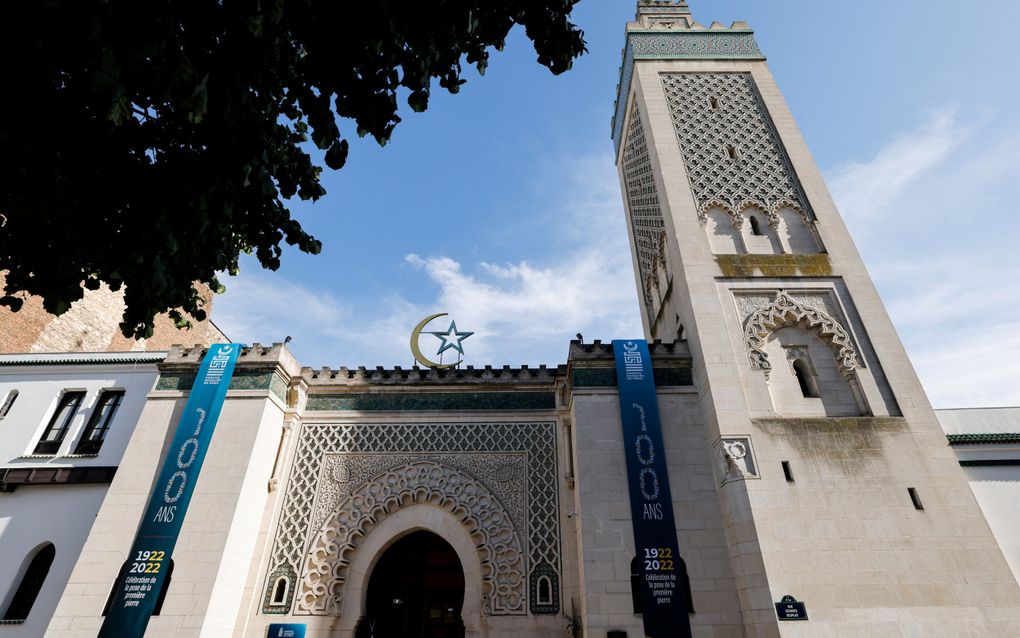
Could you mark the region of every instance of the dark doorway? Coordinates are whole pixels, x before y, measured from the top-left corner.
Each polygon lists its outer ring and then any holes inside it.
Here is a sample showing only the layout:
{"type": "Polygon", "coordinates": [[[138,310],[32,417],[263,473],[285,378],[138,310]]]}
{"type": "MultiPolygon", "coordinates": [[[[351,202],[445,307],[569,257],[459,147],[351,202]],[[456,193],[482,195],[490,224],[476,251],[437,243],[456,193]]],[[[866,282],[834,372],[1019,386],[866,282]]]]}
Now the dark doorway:
{"type": "Polygon", "coordinates": [[[372,571],[369,582],[365,617],[361,621],[355,635],[376,638],[464,638],[464,628],[461,615],[464,596],[464,573],[456,552],[444,539],[430,532],[418,531],[400,539],[385,552],[372,571]]]}

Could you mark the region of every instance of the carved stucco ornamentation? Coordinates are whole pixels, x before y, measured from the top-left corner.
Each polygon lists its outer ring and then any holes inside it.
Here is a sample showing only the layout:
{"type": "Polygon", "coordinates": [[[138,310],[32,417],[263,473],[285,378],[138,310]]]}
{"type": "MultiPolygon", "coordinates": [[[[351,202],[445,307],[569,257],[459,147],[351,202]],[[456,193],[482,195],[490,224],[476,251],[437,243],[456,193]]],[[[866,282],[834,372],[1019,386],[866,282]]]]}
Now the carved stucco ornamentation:
{"type": "MultiPolygon", "coordinates": [[[[844,378],[851,378],[861,362],[851,336],[838,320],[819,308],[794,298],[785,291],[778,291],[770,302],[753,311],[745,320],[744,341],[753,368],[769,371],[772,367],[764,350],[766,341],[772,332],[786,326],[801,325],[814,332],[829,345],[836,357],[837,366],[844,378]]],[[[756,296],[738,296],[738,309],[742,300],[747,308],[747,303],[757,301],[756,296]]]]}
{"type": "Polygon", "coordinates": [[[318,532],[306,552],[297,599],[297,614],[340,614],[343,603],[343,591],[352,555],[363,537],[384,517],[407,505],[430,504],[445,509],[457,517],[475,542],[482,567],[484,609],[486,613],[503,615],[526,614],[525,553],[519,536],[510,517],[494,494],[481,482],[464,472],[434,461],[418,461],[392,468],[364,483],[343,501],[318,532]]]}
{"type": "MultiPolygon", "coordinates": [[[[530,587],[537,576],[536,566],[545,565],[552,569],[553,588],[558,593],[561,559],[555,425],[547,422],[516,422],[512,423],[435,423],[305,424],[300,429],[295,457],[286,484],[286,495],[274,539],[264,586],[268,597],[275,576],[286,575],[294,581],[304,568],[307,548],[331,516],[364,484],[388,469],[420,461],[436,463],[475,478],[497,497],[518,533],[526,567],[524,572],[530,587]]],[[[293,594],[289,594],[283,612],[295,607],[293,594]]],[[[532,613],[547,613],[533,608],[532,613]]]]}
{"type": "Polygon", "coordinates": [[[525,529],[527,522],[527,478],[526,455],[522,453],[504,452],[505,453],[399,454],[376,453],[370,454],[329,454],[324,457],[318,493],[310,523],[310,529],[320,529],[327,519],[335,513],[340,503],[349,498],[355,489],[388,469],[422,460],[434,461],[455,468],[479,479],[495,493],[513,520],[517,529],[525,529]]]}
{"type": "Polygon", "coordinates": [[[665,251],[660,248],[664,245],[664,224],[652,167],[639,111],[636,104],[632,108],[622,161],[627,200],[644,297],[645,306],[650,318],[652,318],[653,295],[652,290],[656,269],[656,258],[665,251]]]}
{"type": "Polygon", "coordinates": [[[796,210],[809,227],[814,222],[809,205],[784,147],[750,74],[744,73],[663,73],[661,77],[674,127],[701,221],[707,221],[706,211],[716,205],[728,212],[736,225],[743,220],[742,210],[750,205],[759,208],[771,223],[778,224],[778,213],[784,206],[796,210]],[[709,98],[716,98],[716,108],[711,105],[709,98]]]}
{"type": "Polygon", "coordinates": [[[715,444],[716,456],[719,466],[720,485],[733,481],[760,478],[752,449],[750,437],[728,437],[719,439],[715,444]]]}

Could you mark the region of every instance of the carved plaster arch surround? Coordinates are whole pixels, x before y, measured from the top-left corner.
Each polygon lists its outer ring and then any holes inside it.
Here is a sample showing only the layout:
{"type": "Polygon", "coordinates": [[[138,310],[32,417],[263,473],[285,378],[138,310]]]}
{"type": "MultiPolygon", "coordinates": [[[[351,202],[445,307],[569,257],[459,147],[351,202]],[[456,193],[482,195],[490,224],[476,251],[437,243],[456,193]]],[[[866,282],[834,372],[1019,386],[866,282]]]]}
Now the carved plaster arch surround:
{"type": "Polygon", "coordinates": [[[296,602],[296,613],[307,615],[340,615],[343,610],[346,587],[351,578],[350,569],[352,562],[359,559],[361,545],[370,532],[401,511],[419,504],[449,514],[470,539],[480,565],[480,608],[485,614],[502,615],[526,614],[525,558],[521,542],[510,517],[496,497],[481,482],[462,471],[434,461],[422,460],[391,468],[356,489],[324,523],[312,540],[305,555],[296,602]]]}
{"type": "Polygon", "coordinates": [[[818,334],[832,349],[841,375],[848,380],[855,379],[860,360],[850,335],[836,320],[821,310],[804,305],[793,299],[784,291],[778,291],[775,299],[770,305],[755,312],[746,319],[744,339],[752,367],[763,370],[767,373],[772,367],[764,350],[765,343],[770,334],[779,328],[801,324],[818,334]]]}
{"type": "Polygon", "coordinates": [[[432,505],[414,504],[403,508],[383,520],[367,534],[355,553],[347,572],[348,576],[343,588],[344,612],[333,635],[343,637],[353,636],[359,620],[366,612],[368,583],[373,569],[386,550],[402,537],[417,531],[428,531],[438,535],[451,545],[457,554],[464,572],[465,589],[461,615],[465,629],[465,638],[474,638],[481,635],[484,600],[482,583],[484,570],[477,546],[459,518],[448,511],[432,505]]]}

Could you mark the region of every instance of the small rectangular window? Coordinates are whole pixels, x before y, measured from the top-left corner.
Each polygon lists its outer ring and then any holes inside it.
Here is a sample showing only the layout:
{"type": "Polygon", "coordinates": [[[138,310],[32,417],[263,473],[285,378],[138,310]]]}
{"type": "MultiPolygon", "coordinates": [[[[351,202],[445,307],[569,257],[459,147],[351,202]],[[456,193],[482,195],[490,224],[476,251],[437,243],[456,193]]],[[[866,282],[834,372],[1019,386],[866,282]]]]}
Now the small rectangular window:
{"type": "Polygon", "coordinates": [[[916,488],[911,487],[907,489],[911,499],[916,510],[925,510],[922,503],[917,492],[916,488]]]}
{"type": "Polygon", "coordinates": [[[124,395],[124,391],[103,391],[92,413],[87,426],[81,437],[75,450],[75,454],[97,454],[100,449],[109,429],[111,423],[124,395]]]}
{"type": "Polygon", "coordinates": [[[785,478],[787,482],[795,482],[792,474],[791,466],[789,461],[782,461],[782,466],[785,478]]]}
{"type": "Polygon", "coordinates": [[[72,392],[66,392],[61,396],[56,409],[34,450],[34,454],[56,454],[65,437],[71,422],[76,414],[84,397],[85,392],[76,391],[72,392]]]}
{"type": "Polygon", "coordinates": [[[734,145],[727,145],[726,150],[727,155],[728,159],[736,161],[740,156],[738,148],[734,145]]]}
{"type": "Polygon", "coordinates": [[[715,110],[719,110],[720,106],[718,98],[714,97],[709,97],[709,105],[710,109],[715,110]]]}

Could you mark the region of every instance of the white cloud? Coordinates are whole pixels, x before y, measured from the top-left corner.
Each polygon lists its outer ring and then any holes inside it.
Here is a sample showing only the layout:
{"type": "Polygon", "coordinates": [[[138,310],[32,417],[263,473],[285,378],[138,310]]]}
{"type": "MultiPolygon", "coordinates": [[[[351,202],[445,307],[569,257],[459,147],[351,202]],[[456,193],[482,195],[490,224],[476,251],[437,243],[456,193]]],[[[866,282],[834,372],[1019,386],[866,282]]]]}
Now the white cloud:
{"type": "MultiPolygon", "coordinates": [[[[541,217],[541,235],[533,239],[548,251],[546,260],[466,264],[449,255],[406,255],[405,262],[439,288],[434,300],[415,304],[396,294],[364,299],[341,298],[327,291],[254,269],[227,283],[228,293],[215,301],[214,318],[231,338],[239,341],[278,340],[288,333],[296,338],[290,347],[303,363],[315,365],[411,365],[407,337],[415,323],[432,312],[444,311],[457,321],[458,328],[476,333],[464,342],[467,362],[476,365],[556,364],[565,362],[568,342],[579,331],[589,340],[642,334],[621,198],[612,158],[608,153],[583,158],[559,158],[559,199],[552,199],[541,217]]],[[[435,329],[446,329],[437,321],[435,329]]]]}
{"type": "Polygon", "coordinates": [[[350,310],[343,301],[328,293],[313,290],[289,281],[280,276],[267,273],[246,274],[226,279],[227,293],[215,297],[213,319],[233,340],[248,342],[266,340],[280,340],[289,335],[297,337],[300,332],[310,330],[327,334],[335,333],[342,320],[350,315],[350,310]]]}
{"type": "Polygon", "coordinates": [[[848,218],[865,218],[885,212],[914,180],[946,158],[952,149],[959,144],[966,134],[960,130],[955,108],[947,107],[934,112],[919,129],[897,137],[868,162],[847,164],[835,170],[829,181],[834,198],[839,202],[842,214],[848,218]]]}
{"type": "Polygon", "coordinates": [[[937,111],[922,128],[894,139],[868,162],[848,164],[832,171],[833,192],[932,403],[938,407],[1020,405],[1020,349],[1015,330],[1020,307],[1020,253],[1015,248],[1020,238],[1012,190],[1020,154],[1020,128],[1007,120],[946,108],[937,111]]]}

